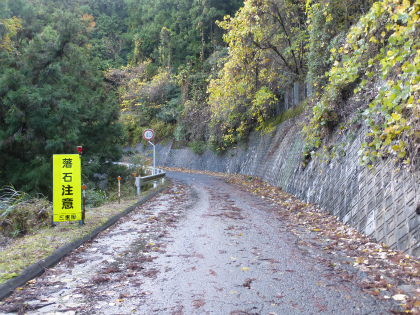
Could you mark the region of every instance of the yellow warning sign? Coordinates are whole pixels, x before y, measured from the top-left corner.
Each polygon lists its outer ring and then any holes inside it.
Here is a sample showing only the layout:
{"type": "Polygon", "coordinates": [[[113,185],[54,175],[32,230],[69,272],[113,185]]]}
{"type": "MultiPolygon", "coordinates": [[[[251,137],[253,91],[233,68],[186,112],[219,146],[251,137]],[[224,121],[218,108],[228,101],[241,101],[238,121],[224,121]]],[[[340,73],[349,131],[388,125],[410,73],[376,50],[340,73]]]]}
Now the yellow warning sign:
{"type": "Polygon", "coordinates": [[[53,222],[68,221],[77,221],[82,219],[81,179],[81,160],[78,154],[61,154],[63,155],[53,155],[53,222]]]}

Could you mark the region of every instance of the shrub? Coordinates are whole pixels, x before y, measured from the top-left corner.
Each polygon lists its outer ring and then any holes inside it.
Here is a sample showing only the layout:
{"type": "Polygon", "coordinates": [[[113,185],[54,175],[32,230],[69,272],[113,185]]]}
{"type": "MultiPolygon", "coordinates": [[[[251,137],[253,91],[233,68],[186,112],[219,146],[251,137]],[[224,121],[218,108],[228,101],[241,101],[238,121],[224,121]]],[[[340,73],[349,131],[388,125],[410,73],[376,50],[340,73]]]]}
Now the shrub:
{"type": "Polygon", "coordinates": [[[46,198],[34,198],[25,193],[15,190],[11,185],[2,189],[2,193],[0,197],[0,233],[7,237],[18,237],[27,233],[31,230],[43,226],[47,226],[49,223],[51,204],[46,198]]]}
{"type": "Polygon", "coordinates": [[[86,196],[85,205],[89,207],[97,207],[108,202],[108,200],[107,193],[103,190],[98,189],[98,190],[93,189],[89,189],[87,190],[86,191],[86,196]]]}
{"type": "Polygon", "coordinates": [[[201,141],[193,141],[188,143],[189,148],[196,154],[200,155],[204,152],[205,148],[205,142],[201,141]]]}

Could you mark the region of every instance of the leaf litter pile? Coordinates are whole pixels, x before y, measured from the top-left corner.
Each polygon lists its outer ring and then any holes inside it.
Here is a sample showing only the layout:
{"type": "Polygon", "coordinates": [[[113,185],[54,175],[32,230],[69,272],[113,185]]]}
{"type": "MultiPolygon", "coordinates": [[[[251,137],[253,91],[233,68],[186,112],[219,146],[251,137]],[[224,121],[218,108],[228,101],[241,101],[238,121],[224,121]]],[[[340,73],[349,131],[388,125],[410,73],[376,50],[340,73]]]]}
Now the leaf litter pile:
{"type": "Polygon", "coordinates": [[[395,314],[420,314],[420,262],[414,258],[402,252],[391,249],[385,244],[377,243],[374,239],[362,234],[340,221],[334,216],[312,204],[306,204],[290,194],[283,192],[281,187],[276,188],[257,178],[244,175],[206,172],[207,171],[191,171],[181,168],[171,168],[170,171],[178,171],[205,174],[224,178],[227,183],[233,184],[278,206],[276,215],[288,224],[288,228],[299,238],[297,245],[301,250],[310,252],[314,249],[320,249],[324,255],[318,257],[318,259],[346,281],[354,282],[364,291],[382,300],[388,300],[399,304],[401,311],[389,311],[395,314]]]}

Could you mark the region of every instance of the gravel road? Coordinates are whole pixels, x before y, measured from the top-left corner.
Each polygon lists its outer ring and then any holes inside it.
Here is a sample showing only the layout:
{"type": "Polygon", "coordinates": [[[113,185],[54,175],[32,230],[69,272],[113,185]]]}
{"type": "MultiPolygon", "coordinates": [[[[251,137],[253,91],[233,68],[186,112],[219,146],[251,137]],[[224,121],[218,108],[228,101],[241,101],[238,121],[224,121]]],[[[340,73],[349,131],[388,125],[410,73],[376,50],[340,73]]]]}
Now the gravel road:
{"type": "MultiPolygon", "coordinates": [[[[277,214],[278,208],[260,197],[253,196],[219,179],[205,175],[168,172],[173,184],[167,193],[159,195],[140,207],[111,228],[67,257],[58,265],[17,292],[0,306],[0,315],[18,312],[22,314],[171,314],[176,315],[209,314],[232,315],[355,314],[388,314],[391,305],[364,292],[351,282],[345,280],[336,272],[322,261],[322,251],[300,245],[299,238],[277,214]]],[[[311,237],[310,231],[300,231],[307,238],[311,237]]]]}

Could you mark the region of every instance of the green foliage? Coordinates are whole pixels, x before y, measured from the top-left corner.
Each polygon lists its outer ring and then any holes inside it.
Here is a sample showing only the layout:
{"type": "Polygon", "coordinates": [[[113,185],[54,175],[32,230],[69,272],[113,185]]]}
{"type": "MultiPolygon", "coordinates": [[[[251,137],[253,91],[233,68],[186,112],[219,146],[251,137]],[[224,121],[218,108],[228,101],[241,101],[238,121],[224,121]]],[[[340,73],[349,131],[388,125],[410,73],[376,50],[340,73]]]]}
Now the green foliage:
{"type": "Polygon", "coordinates": [[[134,64],[150,58],[157,62],[161,67],[178,67],[189,63],[198,69],[202,63],[214,50],[217,44],[222,42],[222,32],[216,25],[216,20],[221,20],[225,14],[233,14],[243,2],[236,0],[225,1],[217,0],[206,1],[180,0],[163,0],[159,1],[151,0],[140,1],[126,0],[127,11],[129,15],[126,21],[130,31],[127,35],[134,43],[136,48],[133,53],[132,60],[134,64]]]}
{"type": "Polygon", "coordinates": [[[122,116],[122,122],[125,126],[128,134],[128,143],[132,144],[142,141],[142,134],[145,129],[151,128],[155,131],[156,141],[168,139],[172,137],[180,103],[180,90],[175,81],[169,72],[160,68],[156,72],[150,60],[133,66],[129,66],[118,69],[111,69],[106,74],[107,79],[118,87],[118,91],[123,113],[122,116]]]}
{"type": "Polygon", "coordinates": [[[220,46],[223,45],[223,30],[217,26],[216,21],[227,14],[233,14],[243,2],[238,0],[222,1],[217,0],[205,1],[178,0],[150,1],[139,1],[126,0],[128,17],[125,21],[129,30],[126,35],[132,42],[134,47],[129,66],[112,70],[107,77],[119,87],[120,101],[125,112],[124,121],[127,128],[130,143],[138,141],[144,128],[156,128],[157,140],[173,137],[176,123],[177,139],[189,141],[202,141],[208,138],[209,105],[207,107],[207,78],[212,69],[215,56],[219,55],[220,46]],[[122,80],[115,80],[119,73],[123,76],[122,80]],[[154,66],[154,72],[145,73],[154,66]],[[209,57],[210,61],[205,60],[209,57]]]}
{"type": "Polygon", "coordinates": [[[286,88],[292,83],[304,78],[306,74],[307,32],[306,26],[305,3],[301,1],[278,0],[274,1],[264,0],[260,1],[245,1],[244,7],[239,10],[234,18],[226,17],[224,21],[218,24],[227,31],[224,38],[229,46],[229,55],[226,59],[222,69],[210,79],[208,90],[212,116],[211,125],[213,140],[217,142],[232,143],[244,139],[255,126],[263,128],[265,121],[270,118],[271,109],[276,103],[280,96],[280,90],[286,88]]]}
{"type": "Polygon", "coordinates": [[[11,17],[13,18],[5,19],[1,19],[0,17],[0,25],[4,29],[0,29],[0,52],[3,51],[7,51],[8,53],[16,51],[15,50],[15,46],[16,44],[12,42],[12,38],[17,35],[18,31],[22,30],[21,21],[22,20],[16,17],[11,17]]]}
{"type": "Polygon", "coordinates": [[[0,202],[0,233],[7,237],[16,237],[21,236],[33,229],[48,225],[50,216],[51,204],[44,198],[32,198],[27,194],[23,192],[15,190],[13,186],[7,186],[1,189],[0,202]]]}
{"type": "Polygon", "coordinates": [[[373,80],[377,82],[384,81],[383,85],[376,91],[373,100],[363,114],[365,123],[368,128],[366,139],[359,152],[362,165],[371,165],[377,157],[391,155],[408,166],[411,162],[411,158],[419,153],[411,145],[415,144],[419,134],[418,94],[420,77],[419,48],[416,39],[419,33],[418,19],[419,3],[411,3],[407,1],[384,0],[373,4],[370,10],[355,26],[351,28],[344,45],[337,50],[332,49],[333,66],[327,74],[329,78],[329,83],[324,94],[314,108],[310,123],[304,128],[307,150],[319,147],[330,118],[334,119],[332,115],[340,94],[346,87],[356,84],[354,91],[360,98],[365,96],[373,86],[367,84],[373,80]]]}
{"type": "Polygon", "coordinates": [[[180,71],[176,78],[181,89],[182,101],[183,105],[181,114],[178,120],[178,128],[177,139],[187,141],[206,141],[209,137],[210,108],[207,101],[206,89],[207,87],[207,77],[218,67],[214,63],[218,61],[220,56],[223,56],[225,52],[220,52],[218,51],[211,56],[204,64],[202,71],[197,71],[189,67],[180,71]]]}
{"type": "Polygon", "coordinates": [[[192,151],[196,154],[200,155],[204,152],[206,147],[205,142],[201,141],[191,141],[193,142],[189,142],[188,145],[192,151]]]}
{"type": "Polygon", "coordinates": [[[327,84],[327,81],[324,74],[331,68],[331,62],[330,58],[332,49],[336,49],[345,41],[345,35],[351,26],[357,22],[360,17],[367,12],[372,4],[372,0],[358,0],[354,1],[342,0],[315,1],[307,0],[306,7],[309,23],[308,28],[309,32],[308,55],[308,68],[307,81],[311,84],[318,90],[327,84]]]}
{"type": "Polygon", "coordinates": [[[26,18],[31,19],[34,15],[37,19],[37,27],[32,26],[30,33],[21,32],[16,35],[20,44],[15,54],[9,54],[0,60],[0,184],[10,183],[22,190],[35,193],[40,192],[46,195],[51,195],[52,174],[52,155],[62,153],[74,153],[77,145],[84,146],[84,170],[89,174],[90,160],[97,160],[102,163],[118,160],[122,154],[118,146],[122,137],[122,126],[118,124],[119,108],[115,94],[106,89],[96,60],[89,57],[89,29],[77,4],[67,8],[65,3],[57,4],[46,2],[44,6],[35,6],[31,3],[18,2],[15,4],[14,10],[22,9],[22,26],[27,24],[26,18]]]}
{"type": "Polygon", "coordinates": [[[125,6],[125,0],[88,0],[86,4],[81,6],[81,10],[83,13],[83,19],[89,24],[88,27],[90,30],[90,53],[92,57],[97,57],[100,61],[99,67],[102,70],[124,66],[127,62],[132,49],[132,42],[125,37],[128,30],[125,20],[128,16],[125,6]]]}
{"type": "Polygon", "coordinates": [[[86,192],[86,196],[85,205],[88,207],[97,207],[104,204],[108,202],[108,197],[106,191],[98,189],[87,189],[86,192]]]}
{"type": "Polygon", "coordinates": [[[299,104],[290,108],[279,115],[275,118],[271,119],[264,123],[268,125],[263,127],[263,128],[268,130],[274,126],[276,126],[288,120],[298,116],[302,114],[305,110],[307,108],[308,100],[305,100],[299,104]]]}
{"type": "Polygon", "coordinates": [[[142,176],[146,175],[146,169],[151,166],[151,158],[148,158],[142,155],[133,153],[130,153],[126,154],[125,158],[129,165],[126,169],[126,173],[122,175],[122,179],[126,178],[130,178],[129,182],[134,174],[137,174],[137,176],[142,176]]]}
{"type": "Polygon", "coordinates": [[[156,141],[158,142],[170,139],[173,136],[174,132],[174,126],[173,124],[165,123],[164,121],[156,119],[152,121],[150,125],[153,130],[156,131],[156,141]]]}

